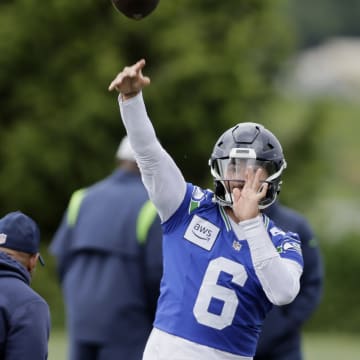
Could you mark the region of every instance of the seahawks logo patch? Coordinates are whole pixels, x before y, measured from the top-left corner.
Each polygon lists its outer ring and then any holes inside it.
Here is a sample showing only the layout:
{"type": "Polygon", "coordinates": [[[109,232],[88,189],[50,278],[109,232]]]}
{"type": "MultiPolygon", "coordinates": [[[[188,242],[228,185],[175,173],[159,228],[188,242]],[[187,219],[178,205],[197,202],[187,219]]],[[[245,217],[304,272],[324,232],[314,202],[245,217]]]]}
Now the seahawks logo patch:
{"type": "Polygon", "coordinates": [[[195,186],[193,190],[192,195],[190,202],[189,209],[189,214],[200,206],[201,201],[205,198],[205,192],[202,190],[197,186],[195,186]]]}
{"type": "Polygon", "coordinates": [[[301,246],[300,242],[293,239],[288,239],[284,241],[283,241],[281,245],[277,247],[278,252],[281,253],[290,251],[294,251],[300,254],[301,255],[302,253],[301,246]]]}
{"type": "Polygon", "coordinates": [[[270,229],[270,233],[274,236],[281,235],[285,235],[285,232],[279,228],[275,226],[274,227],[270,229]]]}
{"type": "Polygon", "coordinates": [[[205,196],[205,192],[200,188],[197,186],[195,186],[193,190],[192,196],[192,200],[194,201],[198,201],[199,202],[203,200],[205,196]]]}

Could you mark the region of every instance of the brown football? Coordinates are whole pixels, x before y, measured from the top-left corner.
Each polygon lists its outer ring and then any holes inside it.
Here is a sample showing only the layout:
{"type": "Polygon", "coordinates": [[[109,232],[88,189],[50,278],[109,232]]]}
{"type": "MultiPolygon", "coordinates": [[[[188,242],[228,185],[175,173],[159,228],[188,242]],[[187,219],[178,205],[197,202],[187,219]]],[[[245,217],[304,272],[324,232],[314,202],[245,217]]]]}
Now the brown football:
{"type": "Polygon", "coordinates": [[[115,8],[123,14],[128,17],[137,20],[139,20],[147,16],[154,11],[158,4],[160,0],[111,0],[115,8]]]}

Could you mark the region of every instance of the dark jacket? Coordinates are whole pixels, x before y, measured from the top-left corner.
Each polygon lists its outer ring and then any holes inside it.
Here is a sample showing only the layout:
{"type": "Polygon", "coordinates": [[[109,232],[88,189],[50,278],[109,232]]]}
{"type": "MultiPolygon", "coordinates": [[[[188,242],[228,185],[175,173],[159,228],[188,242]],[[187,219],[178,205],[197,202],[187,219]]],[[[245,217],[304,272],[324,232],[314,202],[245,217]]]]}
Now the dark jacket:
{"type": "Polygon", "coordinates": [[[30,287],[30,274],[21,264],[13,259],[5,253],[0,251],[0,355],[0,360],[18,360],[22,359],[31,360],[43,360],[48,358],[48,344],[50,329],[50,317],[49,308],[45,300],[30,287]]]}
{"type": "Polygon", "coordinates": [[[134,348],[134,358],[140,358],[145,344],[151,330],[159,291],[159,286],[162,273],[162,236],[160,220],[155,211],[150,219],[145,216],[139,225],[140,213],[149,200],[140,175],[118,170],[107,178],[80,192],[74,194],[68,208],[51,244],[50,251],[57,257],[59,273],[64,293],[69,331],[72,340],[102,344],[116,344],[125,349],[134,348]]]}
{"type": "Polygon", "coordinates": [[[320,251],[312,230],[307,220],[301,215],[295,211],[277,203],[275,203],[264,211],[278,226],[284,230],[298,233],[300,237],[304,262],[304,268],[301,280],[301,286],[299,294],[291,304],[279,307],[275,306],[267,316],[263,326],[259,342],[255,359],[265,359],[269,360],[274,359],[289,359],[301,359],[301,329],[303,325],[311,316],[319,304],[322,296],[323,278],[323,265],[320,251]],[[288,357],[283,355],[290,354],[295,354],[288,357]]]}

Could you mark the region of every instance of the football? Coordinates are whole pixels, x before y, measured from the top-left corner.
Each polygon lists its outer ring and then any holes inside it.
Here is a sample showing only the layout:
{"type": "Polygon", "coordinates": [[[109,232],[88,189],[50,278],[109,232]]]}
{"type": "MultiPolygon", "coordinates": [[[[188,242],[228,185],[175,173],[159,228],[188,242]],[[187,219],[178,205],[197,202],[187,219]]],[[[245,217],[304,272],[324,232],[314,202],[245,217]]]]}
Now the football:
{"type": "Polygon", "coordinates": [[[111,0],[115,8],[120,12],[129,18],[139,20],[147,16],[154,11],[158,4],[160,0],[111,0]]]}

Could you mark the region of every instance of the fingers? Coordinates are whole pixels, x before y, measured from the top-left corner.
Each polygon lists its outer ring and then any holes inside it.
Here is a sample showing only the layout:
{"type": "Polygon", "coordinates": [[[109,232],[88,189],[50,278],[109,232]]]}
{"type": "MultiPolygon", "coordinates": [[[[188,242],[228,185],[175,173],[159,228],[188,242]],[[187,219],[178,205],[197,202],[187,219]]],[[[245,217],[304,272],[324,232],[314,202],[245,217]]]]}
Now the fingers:
{"type": "Polygon", "coordinates": [[[119,86],[121,84],[124,77],[124,75],[121,71],[116,77],[110,84],[108,88],[109,92],[110,91],[116,90],[115,89],[119,91],[120,90],[116,87],[119,86]]]}
{"type": "Polygon", "coordinates": [[[146,64],[146,63],[145,59],[142,59],[140,60],[133,66],[136,70],[138,72],[142,70],[146,64]]]}
{"type": "Polygon", "coordinates": [[[262,181],[263,171],[262,169],[257,169],[255,172],[253,168],[248,168],[245,174],[245,183],[242,189],[236,187],[232,189],[233,203],[232,208],[237,219],[240,221],[256,217],[259,213],[259,201],[266,196],[267,191],[268,187],[268,183],[262,181]]]}
{"type": "Polygon", "coordinates": [[[252,167],[250,167],[246,170],[245,177],[245,186],[252,189],[256,191],[258,191],[258,190],[260,186],[260,180],[262,172],[262,170],[263,169],[259,168],[255,171],[254,170],[252,167]]]}
{"type": "Polygon", "coordinates": [[[145,64],[146,64],[144,59],[142,59],[135,63],[134,65],[127,67],[124,68],[123,73],[124,73],[128,74],[126,75],[132,78],[142,75],[141,70],[144,68],[145,64]]]}
{"type": "Polygon", "coordinates": [[[249,168],[245,174],[245,180],[246,180],[244,188],[250,189],[254,192],[256,193],[257,197],[259,200],[265,197],[268,187],[268,183],[261,181],[261,177],[264,170],[260,168],[255,171],[251,168],[249,168]]]}
{"type": "Polygon", "coordinates": [[[269,184],[265,182],[263,182],[259,190],[258,191],[258,195],[259,199],[261,199],[265,197],[268,189],[269,184]]]}
{"type": "Polygon", "coordinates": [[[151,82],[149,77],[145,76],[143,76],[141,81],[142,83],[142,87],[148,86],[150,83],[151,82]]]}
{"type": "Polygon", "coordinates": [[[141,90],[141,88],[150,84],[150,78],[142,76],[142,70],[146,63],[144,59],[141,59],[133,65],[128,67],[124,67],[124,68],[115,78],[110,84],[108,88],[109,92],[110,91],[116,90],[120,92],[128,92],[137,91],[141,90]]]}
{"type": "Polygon", "coordinates": [[[237,188],[235,188],[232,190],[232,194],[234,203],[237,203],[241,196],[241,190],[237,188]]]}

